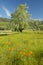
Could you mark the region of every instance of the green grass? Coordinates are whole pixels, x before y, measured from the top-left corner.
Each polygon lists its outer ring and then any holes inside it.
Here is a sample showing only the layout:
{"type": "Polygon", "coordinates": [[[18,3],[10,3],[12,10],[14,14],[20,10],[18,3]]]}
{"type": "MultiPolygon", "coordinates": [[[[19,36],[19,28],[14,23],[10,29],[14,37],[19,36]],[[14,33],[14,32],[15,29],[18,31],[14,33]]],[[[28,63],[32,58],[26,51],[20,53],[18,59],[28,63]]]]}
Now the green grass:
{"type": "Polygon", "coordinates": [[[29,31],[27,32],[25,31],[21,33],[20,32],[16,33],[14,33],[7,35],[0,35],[0,65],[43,65],[43,31],[29,31]]]}

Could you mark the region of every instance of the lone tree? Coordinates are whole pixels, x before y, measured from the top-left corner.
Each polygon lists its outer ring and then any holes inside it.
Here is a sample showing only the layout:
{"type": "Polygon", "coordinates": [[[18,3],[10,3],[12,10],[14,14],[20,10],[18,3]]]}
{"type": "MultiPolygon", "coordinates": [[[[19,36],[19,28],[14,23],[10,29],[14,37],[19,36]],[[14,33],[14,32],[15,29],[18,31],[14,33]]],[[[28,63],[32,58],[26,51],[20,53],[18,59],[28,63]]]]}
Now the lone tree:
{"type": "Polygon", "coordinates": [[[30,15],[28,11],[28,7],[27,4],[21,4],[14,13],[11,14],[11,23],[10,21],[11,25],[11,29],[14,31],[15,30],[16,31],[17,30],[21,32],[22,32],[23,28],[24,30],[24,25],[26,21],[27,23],[30,17],[30,15]]]}

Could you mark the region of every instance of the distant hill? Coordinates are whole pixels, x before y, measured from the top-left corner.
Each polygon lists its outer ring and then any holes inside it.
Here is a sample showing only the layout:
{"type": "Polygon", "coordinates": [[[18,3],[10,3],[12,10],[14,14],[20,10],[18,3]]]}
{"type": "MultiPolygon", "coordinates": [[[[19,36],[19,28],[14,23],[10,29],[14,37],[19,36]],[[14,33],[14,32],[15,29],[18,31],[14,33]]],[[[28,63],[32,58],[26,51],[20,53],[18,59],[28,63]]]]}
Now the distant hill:
{"type": "Polygon", "coordinates": [[[0,18],[0,30],[4,30],[7,29],[10,19],[4,18],[0,18]]]}
{"type": "Polygon", "coordinates": [[[11,19],[5,18],[0,18],[0,22],[9,22],[10,20],[11,19]]]}

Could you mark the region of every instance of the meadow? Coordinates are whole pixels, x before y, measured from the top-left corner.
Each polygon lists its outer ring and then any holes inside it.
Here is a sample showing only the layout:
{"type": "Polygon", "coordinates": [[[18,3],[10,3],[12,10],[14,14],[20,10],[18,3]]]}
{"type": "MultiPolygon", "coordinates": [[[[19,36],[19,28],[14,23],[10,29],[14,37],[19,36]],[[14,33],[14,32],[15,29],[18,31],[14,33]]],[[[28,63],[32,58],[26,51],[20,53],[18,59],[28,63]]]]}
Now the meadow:
{"type": "Polygon", "coordinates": [[[43,65],[43,31],[26,31],[28,32],[24,31],[21,33],[20,32],[14,33],[14,32],[10,34],[0,34],[0,65],[43,65]]]}

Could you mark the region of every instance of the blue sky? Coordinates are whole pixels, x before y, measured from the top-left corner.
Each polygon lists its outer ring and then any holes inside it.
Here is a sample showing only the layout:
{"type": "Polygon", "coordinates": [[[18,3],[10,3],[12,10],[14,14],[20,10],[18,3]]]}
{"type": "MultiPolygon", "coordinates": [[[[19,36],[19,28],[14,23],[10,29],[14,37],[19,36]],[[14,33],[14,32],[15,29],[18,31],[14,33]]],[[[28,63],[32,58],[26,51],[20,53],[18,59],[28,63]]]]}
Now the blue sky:
{"type": "Polygon", "coordinates": [[[35,19],[39,19],[43,20],[43,0],[0,0],[0,17],[4,17],[7,18],[5,17],[9,18],[11,15],[11,13],[15,11],[20,4],[26,3],[28,5],[29,9],[29,13],[32,14],[32,18],[35,19]]]}

